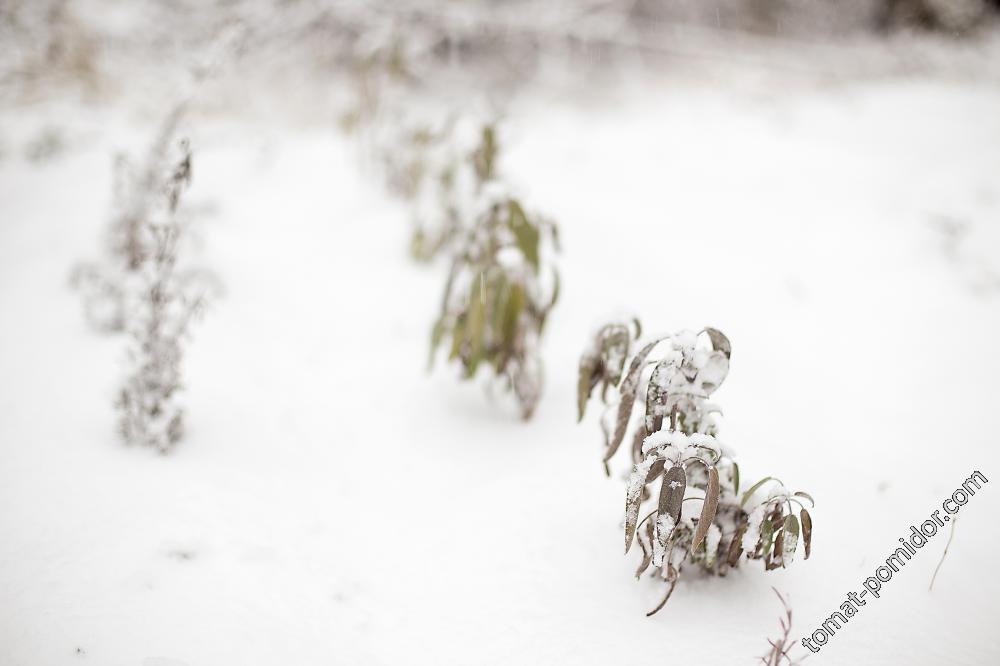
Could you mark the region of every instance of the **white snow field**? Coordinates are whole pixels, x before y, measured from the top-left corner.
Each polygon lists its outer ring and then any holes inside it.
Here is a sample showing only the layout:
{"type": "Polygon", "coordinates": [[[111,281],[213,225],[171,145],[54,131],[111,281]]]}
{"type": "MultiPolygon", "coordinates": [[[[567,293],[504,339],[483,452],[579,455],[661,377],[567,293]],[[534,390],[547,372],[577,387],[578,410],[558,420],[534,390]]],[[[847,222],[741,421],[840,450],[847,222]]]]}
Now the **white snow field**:
{"type": "Polygon", "coordinates": [[[186,126],[193,148],[198,261],[216,271],[226,290],[194,328],[185,361],[187,438],[167,457],[117,441],[112,403],[121,374],[124,341],[88,330],[67,278],[74,263],[97,256],[111,206],[111,154],[150,142],[164,106],[58,95],[3,105],[0,125],[0,666],[417,665],[752,664],[779,632],[775,587],[792,600],[795,640],[811,634],[877,566],[976,469],[990,480],[960,511],[951,546],[931,592],[927,589],[948,537],[944,528],[814,656],[809,664],[1000,664],[998,555],[1000,318],[1000,89],[986,53],[978,71],[914,72],[807,83],[771,70],[768,85],[646,74],[580,94],[535,89],[517,98],[509,110],[501,168],[526,198],[561,224],[563,292],[544,342],[547,387],[533,423],[520,423],[513,407],[442,363],[426,374],[427,345],[446,270],[407,259],[408,214],[359,163],[356,143],[336,129],[333,111],[286,118],[197,103],[186,126]],[[722,439],[736,450],[745,480],[772,474],[817,498],[812,558],[766,574],[758,561],[720,579],[685,578],[660,614],[644,617],[663,595],[661,583],[633,579],[638,553],[622,556],[623,468],[604,478],[596,410],[575,424],[576,357],[603,316],[636,311],[649,331],[716,326],[734,345],[730,376],[715,396],[726,411],[722,439]],[[58,130],[66,147],[46,161],[28,161],[24,148],[49,127],[58,130]]]}

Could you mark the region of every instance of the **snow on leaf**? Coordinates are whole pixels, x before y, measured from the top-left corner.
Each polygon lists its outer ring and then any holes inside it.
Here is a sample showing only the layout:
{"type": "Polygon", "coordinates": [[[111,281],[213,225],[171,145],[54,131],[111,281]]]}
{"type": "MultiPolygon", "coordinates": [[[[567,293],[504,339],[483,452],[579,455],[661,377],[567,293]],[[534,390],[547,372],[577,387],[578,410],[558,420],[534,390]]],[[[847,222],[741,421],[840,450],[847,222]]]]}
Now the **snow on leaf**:
{"type": "Polygon", "coordinates": [[[653,554],[652,561],[655,567],[663,565],[666,548],[675,526],[676,522],[670,514],[659,513],[657,517],[655,529],[655,537],[653,541],[653,554]]]}
{"type": "Polygon", "coordinates": [[[682,465],[677,464],[670,468],[664,475],[658,502],[658,515],[670,515],[675,525],[680,519],[681,509],[687,485],[686,473],[682,465]]]}
{"type": "Polygon", "coordinates": [[[611,445],[606,453],[605,460],[609,459],[619,447],[624,437],[635,400],[643,364],[657,343],[661,342],[662,338],[651,342],[641,349],[632,360],[628,373],[622,380],[619,389],[621,397],[617,415],[615,431],[611,441],[611,445]]]}
{"type": "Polygon", "coordinates": [[[656,458],[655,456],[650,456],[636,464],[633,471],[630,475],[626,485],[625,526],[625,553],[630,550],[636,527],[642,496],[642,490],[645,485],[646,478],[656,458]]]}
{"type": "Polygon", "coordinates": [[[754,509],[749,515],[746,528],[742,538],[742,550],[752,555],[756,551],[757,545],[760,540],[763,521],[764,521],[765,507],[762,505],[754,509]]]}
{"type": "Polygon", "coordinates": [[[720,331],[714,328],[707,327],[703,330],[709,337],[715,350],[723,353],[727,359],[731,357],[731,345],[727,337],[720,331]]]}
{"type": "Polygon", "coordinates": [[[787,567],[793,561],[797,547],[799,536],[799,522],[795,515],[790,515],[785,518],[783,526],[782,533],[784,535],[782,557],[782,565],[787,567]]]}
{"type": "Polygon", "coordinates": [[[706,560],[707,566],[712,566],[715,562],[722,537],[722,533],[719,527],[713,523],[708,530],[705,539],[706,560]]]}

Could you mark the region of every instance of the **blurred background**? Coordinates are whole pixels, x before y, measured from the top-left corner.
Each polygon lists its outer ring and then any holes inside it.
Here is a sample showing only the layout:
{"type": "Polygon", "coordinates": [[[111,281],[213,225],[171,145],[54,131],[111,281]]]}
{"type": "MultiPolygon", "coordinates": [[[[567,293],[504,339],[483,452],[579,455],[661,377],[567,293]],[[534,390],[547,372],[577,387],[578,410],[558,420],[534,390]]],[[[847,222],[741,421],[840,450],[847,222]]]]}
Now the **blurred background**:
{"type": "MultiPolygon", "coordinates": [[[[662,658],[684,663],[749,664],[766,651],[781,612],[770,586],[791,598],[795,637],[808,635],[976,468],[992,481],[999,468],[995,341],[1000,330],[1000,6],[996,0],[372,1],[0,0],[0,663],[177,666],[232,664],[594,664],[662,658]],[[596,414],[575,424],[576,361],[599,323],[622,313],[637,314],[651,332],[717,326],[734,344],[730,374],[714,398],[726,408],[722,439],[736,451],[745,479],[774,474],[815,496],[813,556],[777,572],[748,566],[733,575],[681,584],[663,612],[646,619],[663,589],[632,576],[637,561],[621,556],[622,465],[605,478],[596,414]],[[463,383],[443,359],[427,373],[427,347],[448,272],[447,257],[419,251],[436,199],[408,191],[399,176],[423,131],[449,135],[442,153],[467,154],[484,122],[496,125],[497,168],[513,193],[560,225],[561,296],[540,345],[545,387],[533,420],[523,424],[508,399],[483,377],[463,383]],[[165,456],[120,442],[115,405],[129,357],[121,335],[95,332],[92,302],[80,296],[81,266],[103,265],[108,232],[122,213],[122,185],[175,164],[162,156],[181,144],[191,151],[190,185],[178,210],[185,234],[179,262],[210,297],[182,340],[183,439],[165,456]]],[[[813,660],[827,664],[993,664],[1000,658],[993,630],[1000,590],[992,569],[1000,495],[988,484],[964,508],[932,592],[927,589],[946,537],[938,536],[813,660]]]]}

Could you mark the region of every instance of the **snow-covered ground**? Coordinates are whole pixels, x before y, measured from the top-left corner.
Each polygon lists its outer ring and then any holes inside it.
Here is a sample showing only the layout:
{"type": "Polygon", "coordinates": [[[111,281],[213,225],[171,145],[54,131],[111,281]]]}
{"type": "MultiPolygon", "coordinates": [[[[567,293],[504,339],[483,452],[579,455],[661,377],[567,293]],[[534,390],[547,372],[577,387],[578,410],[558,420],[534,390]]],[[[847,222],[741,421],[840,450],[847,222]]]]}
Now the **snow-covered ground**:
{"type": "Polygon", "coordinates": [[[533,423],[520,423],[513,408],[442,366],[426,375],[427,342],[445,271],[407,260],[407,214],[359,164],[357,146],[329,123],[195,110],[191,120],[199,259],[221,277],[226,291],[195,328],[186,362],[188,437],[167,457],[119,444],[111,405],[121,370],[122,340],[88,331],[67,280],[74,262],[96,256],[111,204],[111,153],[150,141],[156,120],[115,102],[81,103],[59,97],[0,110],[0,665],[194,666],[292,664],[751,664],[778,632],[779,607],[770,586],[791,596],[795,639],[810,634],[957,487],[976,469],[991,481],[964,506],[933,592],[927,588],[948,536],[939,533],[809,664],[991,664],[1000,662],[996,513],[1000,510],[997,391],[1000,323],[1000,81],[971,74],[866,77],[825,86],[788,82],[772,72],[767,86],[646,74],[584,96],[534,90],[512,102],[501,168],[528,200],[561,223],[563,294],[544,344],[547,389],[533,423]],[[604,477],[596,415],[575,424],[575,361],[595,323],[622,310],[636,311],[652,331],[715,325],[734,342],[732,370],[716,397],[726,410],[723,439],[737,451],[745,479],[771,474],[817,498],[812,558],[775,573],[750,564],[727,578],[684,581],[658,616],[644,617],[662,594],[661,585],[632,579],[637,555],[621,556],[622,483],[604,477]],[[59,130],[66,148],[45,161],[28,161],[24,150],[48,128],[59,130]]]}

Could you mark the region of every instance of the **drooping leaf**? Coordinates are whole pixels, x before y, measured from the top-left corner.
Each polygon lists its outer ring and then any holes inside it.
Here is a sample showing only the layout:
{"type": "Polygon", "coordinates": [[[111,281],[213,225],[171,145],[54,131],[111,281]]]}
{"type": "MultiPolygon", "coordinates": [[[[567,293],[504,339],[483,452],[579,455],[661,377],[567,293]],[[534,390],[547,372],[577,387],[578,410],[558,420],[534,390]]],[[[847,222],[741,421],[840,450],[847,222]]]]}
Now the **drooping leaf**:
{"type": "Polygon", "coordinates": [[[537,227],[530,222],[519,203],[515,199],[510,199],[507,204],[508,208],[508,226],[515,238],[516,244],[528,263],[537,274],[539,268],[539,249],[540,233],[537,227]]]}
{"type": "MultiPolygon", "coordinates": [[[[641,460],[643,455],[641,449],[642,449],[642,445],[647,435],[644,425],[640,424],[634,432],[631,450],[633,461],[641,460]]],[[[606,451],[604,460],[606,463],[614,452],[610,447],[606,451]]]]}
{"type": "Polygon", "coordinates": [[[649,545],[648,549],[640,534],[637,540],[642,550],[643,556],[642,560],[635,573],[636,580],[640,578],[641,574],[647,570],[652,560],[653,522],[647,522],[645,531],[649,545]]]}
{"type": "Polygon", "coordinates": [[[468,325],[465,331],[466,342],[468,343],[468,356],[466,360],[466,377],[474,377],[480,361],[484,358],[485,346],[484,334],[486,319],[486,306],[481,279],[473,281],[470,291],[468,306],[468,325]]]}
{"type": "Polygon", "coordinates": [[[714,349],[723,353],[728,360],[731,356],[731,345],[727,337],[720,331],[714,328],[707,327],[703,330],[708,334],[714,349]]]}
{"type": "Polygon", "coordinates": [[[670,359],[658,362],[654,369],[647,386],[644,423],[647,431],[653,433],[661,430],[664,417],[663,411],[667,403],[668,395],[666,386],[668,373],[676,367],[670,359]]]}
{"type": "Polygon", "coordinates": [[[732,464],[732,476],[734,487],[733,491],[734,495],[739,495],[740,477],[739,467],[735,460],[732,464]]]}
{"type": "Polygon", "coordinates": [[[792,494],[795,496],[802,497],[808,500],[813,508],[815,506],[815,502],[811,495],[803,491],[797,491],[792,494]]]}
{"type": "Polygon", "coordinates": [[[797,517],[793,514],[786,517],[783,526],[782,533],[783,537],[782,566],[786,566],[791,563],[797,548],[799,533],[799,523],[797,517]]]}
{"type": "Polygon", "coordinates": [[[734,535],[729,547],[728,554],[726,559],[727,563],[730,567],[734,567],[737,565],[739,558],[743,551],[742,544],[743,536],[747,528],[746,523],[742,523],[739,527],[734,535]]]}
{"type": "Polygon", "coordinates": [[[577,394],[578,422],[582,421],[585,411],[586,405],[593,388],[596,384],[595,380],[598,361],[596,356],[589,352],[581,356],[579,364],[578,375],[577,394]]]}
{"type": "Polygon", "coordinates": [[[773,544],[774,532],[774,527],[771,522],[770,515],[763,520],[761,527],[761,535],[758,544],[758,548],[760,548],[761,555],[767,555],[769,552],[773,544]]]}
{"type": "Polygon", "coordinates": [[[452,329],[452,345],[449,354],[449,361],[457,358],[460,354],[465,333],[465,315],[463,314],[458,316],[452,329]]]}
{"type": "Polygon", "coordinates": [[[808,559],[811,552],[811,545],[812,527],[811,516],[805,508],[802,508],[800,512],[804,550],[804,559],[808,559]]]}
{"type": "Polygon", "coordinates": [[[665,460],[659,457],[653,464],[647,474],[645,483],[648,485],[657,479],[665,470],[665,460]]]}
{"type": "Polygon", "coordinates": [[[640,505],[643,499],[643,492],[645,488],[645,482],[646,474],[654,461],[649,458],[636,464],[626,486],[625,527],[625,550],[627,554],[631,546],[637,524],[640,505]]]}
{"type": "Polygon", "coordinates": [[[612,385],[616,385],[620,383],[628,353],[630,344],[630,337],[627,328],[619,324],[605,326],[599,334],[601,354],[606,374],[606,381],[612,385]]]}
{"type": "Polygon", "coordinates": [[[705,364],[697,373],[695,380],[696,384],[706,396],[716,391],[728,374],[729,368],[729,360],[725,355],[717,351],[710,353],[705,364]]]}
{"type": "Polygon", "coordinates": [[[691,551],[693,553],[697,547],[701,544],[714,520],[718,505],[720,490],[719,476],[716,467],[710,466],[708,469],[708,480],[705,497],[703,502],[702,509],[692,542],[691,551]]]}
{"type": "Polygon", "coordinates": [[[619,386],[620,400],[617,416],[615,429],[610,446],[605,456],[606,461],[616,452],[624,437],[635,400],[642,369],[646,359],[653,349],[664,338],[660,338],[651,342],[641,349],[632,360],[628,372],[622,380],[619,386]]]}
{"type": "Polygon", "coordinates": [[[673,520],[674,525],[678,524],[680,520],[682,504],[686,489],[686,475],[683,465],[677,464],[666,471],[663,478],[658,503],[658,515],[669,515],[673,520]]]}
{"type": "Polygon", "coordinates": [[[752,496],[754,492],[760,488],[763,484],[776,478],[769,476],[765,477],[754,484],[743,494],[741,499],[740,506],[743,507],[748,499],[752,496]]]}

